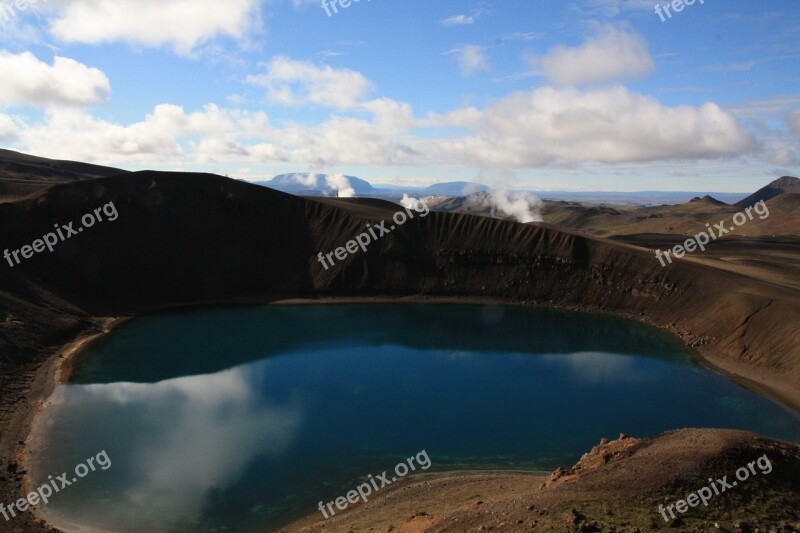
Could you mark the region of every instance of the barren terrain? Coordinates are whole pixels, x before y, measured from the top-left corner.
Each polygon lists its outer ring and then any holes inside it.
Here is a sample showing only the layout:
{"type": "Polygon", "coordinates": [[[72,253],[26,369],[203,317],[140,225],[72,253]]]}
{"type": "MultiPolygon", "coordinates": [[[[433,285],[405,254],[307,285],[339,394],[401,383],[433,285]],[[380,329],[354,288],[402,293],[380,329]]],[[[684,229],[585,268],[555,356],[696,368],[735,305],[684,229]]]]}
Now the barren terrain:
{"type": "MultiPolygon", "coordinates": [[[[14,250],[50,232],[54,224],[79,220],[84,213],[113,200],[120,219],[99,225],[11,268],[4,262],[0,290],[0,502],[18,498],[23,491],[24,467],[20,461],[31,417],[51,386],[54,365],[67,345],[83,336],[100,332],[108,317],[133,316],[164,308],[226,302],[266,303],[284,299],[380,298],[432,301],[465,299],[578,309],[614,314],[660,327],[695,347],[703,361],[790,407],[800,408],[800,293],[794,242],[725,244],[702,258],[685,259],[663,268],[648,249],[542,224],[526,224],[455,213],[436,213],[410,222],[327,271],[317,262],[317,254],[343,245],[370,223],[389,218],[400,207],[386,202],[306,199],[214,175],[141,172],[33,188],[0,204],[0,242],[14,250]]],[[[721,465],[725,471],[758,450],[774,450],[782,458],[759,506],[747,505],[751,523],[797,520],[797,447],[764,438],[711,430],[672,433],[654,441],[642,441],[593,474],[586,472],[555,488],[539,489],[540,480],[507,474],[473,478],[454,479],[412,483],[353,513],[353,521],[375,505],[387,511],[383,518],[396,528],[413,527],[388,517],[426,512],[413,520],[438,531],[475,529],[522,530],[535,521],[577,529],[588,523],[649,526],[656,516],[650,506],[657,495],[678,495],[694,489],[706,473],[721,465]],[[559,518],[576,502],[595,501],[578,506],[570,524],[559,518]],[[791,504],[778,514],[775,501],[791,504]],[[457,492],[435,492],[457,484],[457,492]],[[639,489],[651,495],[640,500],[639,489]]],[[[11,523],[0,522],[2,531],[35,531],[30,514],[11,523]]],[[[721,519],[740,509],[737,499],[724,499],[715,508],[721,519]]]]}

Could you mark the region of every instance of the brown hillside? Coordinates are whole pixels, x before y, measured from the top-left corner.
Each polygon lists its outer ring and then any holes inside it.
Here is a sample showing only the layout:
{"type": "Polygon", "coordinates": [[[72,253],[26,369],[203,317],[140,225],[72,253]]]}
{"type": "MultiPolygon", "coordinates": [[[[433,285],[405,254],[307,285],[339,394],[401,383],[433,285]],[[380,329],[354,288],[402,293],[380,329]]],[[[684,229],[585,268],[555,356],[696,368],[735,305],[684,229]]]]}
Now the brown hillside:
{"type": "Polygon", "coordinates": [[[551,476],[512,473],[454,474],[419,476],[389,487],[375,499],[327,520],[321,520],[318,512],[285,527],[284,532],[303,532],[394,531],[398,532],[529,531],[707,531],[798,531],[800,522],[800,445],[772,440],[744,431],[684,429],[665,433],[653,439],[637,439],[625,436],[613,441],[604,439],[571,468],[556,470],[551,476]],[[756,474],[708,500],[709,506],[699,505],[682,514],[673,509],[674,520],[666,510],[667,522],[660,513],[659,505],[668,506],[709,485],[708,478],[736,481],[735,471],[760,458],[764,469],[754,465],[756,474]]]}
{"type": "Polygon", "coordinates": [[[0,148],[0,201],[18,198],[25,195],[48,187],[57,184],[122,174],[128,171],[73,161],[55,160],[34,156],[0,148]]]}
{"type": "MultiPolygon", "coordinates": [[[[486,297],[606,310],[625,314],[680,331],[684,336],[732,362],[745,361],[798,377],[800,333],[790,325],[800,310],[797,294],[764,284],[743,285],[737,276],[682,260],[664,269],[650,252],[623,244],[594,239],[542,225],[526,225],[486,218],[436,212],[413,220],[371,246],[367,252],[354,254],[326,272],[316,259],[318,253],[334,250],[383,216],[383,207],[353,205],[347,212],[322,202],[300,198],[218,176],[146,172],[57,186],[27,200],[0,206],[0,240],[13,250],[48,232],[54,223],[76,220],[85,212],[113,200],[119,212],[119,220],[101,224],[12,269],[7,266],[0,284],[6,303],[1,339],[4,357],[25,359],[31,355],[18,348],[21,320],[24,332],[44,321],[35,312],[78,306],[88,316],[131,313],[164,306],[238,299],[267,301],[274,298],[326,295],[411,295],[486,297]],[[14,304],[21,299],[34,304],[14,304]]],[[[75,332],[43,325],[49,336],[64,338],[75,332]]]]}
{"type": "Polygon", "coordinates": [[[489,218],[446,213],[418,217],[326,271],[316,259],[318,252],[330,252],[391,213],[386,203],[305,199],[214,175],[142,172],[58,185],[19,200],[0,204],[0,238],[3,248],[17,249],[51,231],[54,224],[65,224],[112,201],[120,216],[115,222],[106,221],[14,267],[2,262],[0,281],[0,471],[5,472],[0,499],[19,492],[20,473],[16,469],[19,436],[33,411],[22,409],[43,392],[36,373],[68,340],[99,329],[100,317],[133,315],[164,307],[220,302],[268,302],[283,298],[364,297],[370,296],[492,300],[611,312],[656,325],[678,334],[711,362],[792,406],[800,406],[800,291],[684,259],[664,269],[650,251],[625,244],[593,238],[541,224],[521,224],[489,218]]]}

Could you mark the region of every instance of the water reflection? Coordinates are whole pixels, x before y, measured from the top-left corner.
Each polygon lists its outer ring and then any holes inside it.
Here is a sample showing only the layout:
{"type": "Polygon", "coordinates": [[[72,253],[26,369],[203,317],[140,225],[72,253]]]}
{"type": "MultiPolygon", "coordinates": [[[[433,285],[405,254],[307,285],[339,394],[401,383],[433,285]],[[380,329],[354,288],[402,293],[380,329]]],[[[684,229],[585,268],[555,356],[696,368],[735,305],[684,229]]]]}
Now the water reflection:
{"type": "Polygon", "coordinates": [[[572,465],[601,438],[626,433],[645,438],[678,427],[721,427],[747,429],[782,438],[800,440],[799,419],[705,368],[694,366],[683,348],[656,330],[601,317],[511,308],[412,306],[322,306],[318,307],[222,309],[151,317],[126,324],[78,368],[77,383],[59,388],[51,406],[36,422],[40,443],[30,462],[34,482],[67,471],[104,448],[114,464],[108,471],[92,473],[42,509],[50,522],[67,530],[182,532],[211,531],[264,532],[315,510],[318,502],[342,496],[369,473],[380,473],[424,448],[433,461],[433,470],[480,467],[543,470],[572,465]]]}
{"type": "Polygon", "coordinates": [[[296,306],[227,308],[165,313],[136,319],[90,346],[83,361],[75,370],[72,380],[78,383],[95,383],[124,381],[151,382],[192,374],[207,374],[299,349],[325,349],[338,346],[366,345],[378,348],[384,345],[398,345],[423,350],[439,350],[542,354],[565,354],[594,351],[676,360],[686,351],[676,340],[654,329],[612,317],[519,307],[430,305],[340,305],[332,312],[330,306],[296,306]]]}
{"type": "MultiPolygon", "coordinates": [[[[107,449],[113,463],[113,476],[95,476],[71,487],[61,495],[58,505],[44,508],[46,516],[53,512],[54,523],[75,522],[90,511],[93,525],[119,531],[163,531],[165,516],[174,524],[195,522],[202,514],[212,492],[226,489],[236,484],[256,457],[277,457],[291,446],[303,421],[302,406],[293,398],[281,405],[266,400],[259,386],[258,367],[241,367],[214,374],[173,379],[153,384],[121,383],[62,387],[52,410],[45,415],[50,441],[56,447],[75,424],[82,428],[81,445],[87,457],[100,442],[107,449]],[[88,507],[80,494],[90,489],[105,492],[105,505],[88,507]]],[[[44,451],[43,460],[36,464],[34,483],[41,484],[48,474],[73,468],[69,463],[56,464],[57,456],[44,451]]],[[[74,448],[70,455],[82,457],[74,448]]]]}
{"type": "Polygon", "coordinates": [[[575,380],[581,383],[593,384],[633,383],[653,380],[647,370],[636,365],[636,357],[617,354],[598,352],[579,352],[568,354],[546,355],[539,356],[550,365],[564,367],[575,380]]]}

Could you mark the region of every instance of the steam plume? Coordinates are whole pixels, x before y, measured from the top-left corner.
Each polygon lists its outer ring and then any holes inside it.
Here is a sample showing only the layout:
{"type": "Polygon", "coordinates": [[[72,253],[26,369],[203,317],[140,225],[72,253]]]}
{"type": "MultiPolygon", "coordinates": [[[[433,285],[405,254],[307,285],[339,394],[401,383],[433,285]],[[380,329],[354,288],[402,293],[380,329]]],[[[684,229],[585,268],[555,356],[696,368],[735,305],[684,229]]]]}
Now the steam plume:
{"type": "Polygon", "coordinates": [[[471,195],[469,201],[471,206],[491,210],[492,214],[499,212],[512,217],[519,222],[524,223],[544,221],[541,214],[542,201],[537,197],[525,191],[510,191],[505,187],[498,188],[486,193],[471,195]]]}
{"type": "Polygon", "coordinates": [[[350,182],[343,174],[327,175],[326,177],[326,181],[329,188],[336,192],[339,198],[351,198],[356,196],[355,191],[350,182]]]}

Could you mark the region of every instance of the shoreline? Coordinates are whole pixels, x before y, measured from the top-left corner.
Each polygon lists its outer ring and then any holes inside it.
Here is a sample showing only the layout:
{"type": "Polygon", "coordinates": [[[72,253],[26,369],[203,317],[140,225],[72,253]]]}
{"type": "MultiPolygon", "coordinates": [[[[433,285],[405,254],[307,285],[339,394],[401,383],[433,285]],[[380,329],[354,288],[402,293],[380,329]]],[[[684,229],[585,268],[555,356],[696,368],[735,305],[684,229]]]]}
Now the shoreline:
{"type": "MultiPolygon", "coordinates": [[[[2,451],[15,458],[18,465],[22,472],[22,489],[26,495],[30,490],[30,482],[28,457],[31,446],[31,441],[37,437],[34,431],[36,418],[43,413],[57,386],[64,382],[76,357],[86,345],[106,335],[117,325],[127,319],[127,317],[107,317],[94,319],[94,326],[101,331],[81,334],[73,340],[61,346],[46,360],[37,369],[34,379],[30,382],[25,401],[17,408],[10,421],[8,430],[3,436],[2,451]]],[[[37,521],[46,522],[35,509],[29,509],[29,514],[18,517],[28,516],[37,521]]]]}
{"type": "MultiPolygon", "coordinates": [[[[711,356],[706,346],[698,348],[690,344],[691,332],[680,332],[674,327],[655,324],[645,316],[580,305],[559,305],[529,301],[516,301],[493,297],[441,297],[422,295],[407,295],[398,297],[376,296],[326,296],[318,298],[281,298],[270,301],[248,298],[175,305],[153,309],[131,316],[90,318],[98,331],[81,334],[73,340],[61,346],[39,366],[25,400],[15,412],[3,441],[5,447],[11,442],[17,443],[12,453],[23,470],[23,488],[27,493],[30,483],[28,456],[32,441],[36,439],[35,420],[44,410],[57,385],[66,383],[74,366],[88,345],[110,334],[115,328],[132,319],[150,314],[196,310],[201,308],[249,305],[256,306],[285,306],[363,304],[419,304],[515,306],[604,315],[631,321],[653,327],[677,339],[689,352],[694,362],[722,375],[748,390],[780,405],[800,417],[800,391],[767,385],[767,382],[784,384],[779,374],[749,365],[711,356]]],[[[539,477],[546,475],[540,471],[490,469],[438,472],[426,474],[436,479],[459,474],[478,476],[505,474],[521,474],[539,477]]],[[[54,529],[37,510],[30,509],[30,517],[54,529]]]]}

